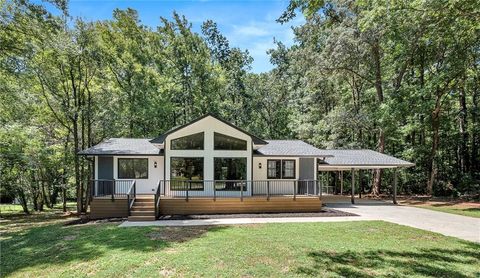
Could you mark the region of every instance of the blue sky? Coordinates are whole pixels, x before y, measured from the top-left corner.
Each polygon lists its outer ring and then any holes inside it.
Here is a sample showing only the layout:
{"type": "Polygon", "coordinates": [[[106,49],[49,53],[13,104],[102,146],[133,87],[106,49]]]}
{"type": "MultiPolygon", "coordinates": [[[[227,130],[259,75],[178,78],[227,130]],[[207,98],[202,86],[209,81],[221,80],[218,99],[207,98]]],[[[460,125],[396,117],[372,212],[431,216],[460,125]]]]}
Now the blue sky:
{"type": "Polygon", "coordinates": [[[88,20],[111,19],[113,9],[117,8],[124,9],[129,7],[137,10],[143,24],[153,27],[158,26],[160,22],[160,16],[170,18],[174,10],[183,15],[192,23],[195,31],[200,32],[200,26],[206,19],[211,19],[217,23],[220,30],[228,39],[232,47],[238,47],[248,50],[253,58],[252,71],[257,73],[267,71],[272,68],[266,51],[274,46],[273,42],[274,38],[290,46],[293,42],[293,33],[290,26],[297,26],[303,22],[303,18],[299,16],[290,23],[282,25],[275,21],[288,5],[289,1],[283,0],[257,1],[253,0],[247,1],[224,1],[214,0],[196,1],[190,0],[175,1],[143,0],[138,1],[116,0],[101,1],[87,0],[69,0],[69,11],[72,16],[79,16],[88,20]]]}

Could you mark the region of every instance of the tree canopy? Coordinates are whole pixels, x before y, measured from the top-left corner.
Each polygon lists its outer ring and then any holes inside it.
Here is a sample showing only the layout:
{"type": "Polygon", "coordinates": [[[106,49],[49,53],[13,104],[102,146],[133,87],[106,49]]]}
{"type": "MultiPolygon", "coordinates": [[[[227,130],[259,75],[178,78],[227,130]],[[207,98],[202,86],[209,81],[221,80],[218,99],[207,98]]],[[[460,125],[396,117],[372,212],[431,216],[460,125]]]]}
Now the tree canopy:
{"type": "MultiPolygon", "coordinates": [[[[295,42],[290,48],[279,41],[268,53],[274,68],[268,72],[257,74],[250,72],[252,60],[249,52],[232,46],[213,21],[207,20],[201,25],[201,33],[194,32],[187,18],[174,12],[171,19],[160,18],[157,28],[144,26],[134,9],[114,10],[112,19],[89,22],[68,16],[68,2],[50,1],[61,11],[60,16],[53,15],[43,5],[17,0],[0,1],[0,179],[2,202],[17,198],[23,204],[33,204],[34,210],[42,210],[44,205],[51,206],[59,199],[76,198],[78,212],[87,210],[92,162],[75,154],[109,137],[154,137],[171,128],[209,112],[213,113],[261,137],[269,139],[301,139],[321,148],[370,148],[414,162],[417,166],[402,173],[402,192],[409,193],[448,195],[477,194],[480,190],[480,94],[480,3],[474,0],[356,1],[311,1],[293,0],[277,21],[282,24],[297,16],[305,16],[306,22],[294,28],[295,42]]],[[[390,190],[381,182],[386,173],[374,172],[369,192],[377,194],[390,190]]]]}

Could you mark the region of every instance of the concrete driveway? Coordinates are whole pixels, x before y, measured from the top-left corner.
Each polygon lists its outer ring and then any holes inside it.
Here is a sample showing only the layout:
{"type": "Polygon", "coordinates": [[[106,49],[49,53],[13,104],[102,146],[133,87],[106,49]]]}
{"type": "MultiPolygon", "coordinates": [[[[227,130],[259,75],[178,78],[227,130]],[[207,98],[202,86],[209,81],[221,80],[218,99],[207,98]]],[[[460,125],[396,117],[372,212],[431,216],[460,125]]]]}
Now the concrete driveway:
{"type": "Polygon", "coordinates": [[[358,214],[363,218],[381,220],[434,232],[467,240],[476,242],[480,242],[480,219],[435,211],[413,207],[395,205],[383,202],[376,201],[364,202],[353,205],[352,204],[340,203],[327,204],[326,206],[347,212],[358,214]]]}

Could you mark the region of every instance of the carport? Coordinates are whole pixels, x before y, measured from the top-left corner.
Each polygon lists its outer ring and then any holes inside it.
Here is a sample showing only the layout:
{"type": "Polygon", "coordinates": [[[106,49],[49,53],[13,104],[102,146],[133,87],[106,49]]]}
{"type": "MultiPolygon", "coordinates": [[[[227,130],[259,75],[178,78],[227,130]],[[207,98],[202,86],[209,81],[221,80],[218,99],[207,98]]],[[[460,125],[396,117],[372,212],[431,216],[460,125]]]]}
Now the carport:
{"type": "Polygon", "coordinates": [[[363,150],[328,150],[329,154],[333,154],[333,157],[327,157],[322,160],[318,160],[318,172],[335,172],[339,173],[340,181],[341,194],[343,194],[343,185],[344,181],[343,177],[343,173],[347,171],[351,172],[351,203],[355,204],[355,190],[356,172],[361,173],[362,170],[368,170],[391,169],[393,170],[393,203],[397,204],[396,196],[397,192],[397,175],[398,169],[415,166],[413,163],[406,161],[381,153],[375,151],[362,149],[363,150]]]}

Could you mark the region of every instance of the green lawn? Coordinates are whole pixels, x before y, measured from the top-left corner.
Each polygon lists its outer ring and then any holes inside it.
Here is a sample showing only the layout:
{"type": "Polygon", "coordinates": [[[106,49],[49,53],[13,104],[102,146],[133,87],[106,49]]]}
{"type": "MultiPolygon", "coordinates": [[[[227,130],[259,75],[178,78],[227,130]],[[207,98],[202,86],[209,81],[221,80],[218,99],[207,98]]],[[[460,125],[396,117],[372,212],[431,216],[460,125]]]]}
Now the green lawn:
{"type": "Polygon", "coordinates": [[[455,214],[472,217],[480,218],[480,204],[477,202],[472,202],[450,201],[421,201],[409,200],[405,200],[400,203],[426,209],[455,214]]]}
{"type": "Polygon", "coordinates": [[[241,226],[166,228],[153,227],[137,228],[117,228],[118,223],[101,223],[65,226],[64,216],[42,218],[43,214],[34,218],[6,218],[2,219],[1,252],[1,277],[14,276],[25,277],[92,276],[141,276],[145,277],[158,276],[221,276],[225,277],[252,276],[315,276],[334,277],[345,276],[360,277],[393,276],[478,277],[480,273],[480,245],[433,233],[379,221],[358,222],[247,225],[241,226]]]}
{"type": "MultiPolygon", "coordinates": [[[[23,210],[21,205],[19,204],[2,204],[4,203],[0,204],[0,216],[10,215],[15,214],[23,214],[23,210]]],[[[58,212],[62,209],[62,205],[61,203],[59,204],[55,204],[53,209],[51,209],[46,206],[44,206],[44,211],[47,212],[51,211],[58,212]]],[[[69,210],[76,210],[76,203],[74,202],[68,202],[66,203],[68,211],[69,210]]],[[[30,211],[30,212],[34,213],[33,208],[33,206],[29,205],[28,207],[30,211]]]]}
{"type": "Polygon", "coordinates": [[[480,208],[462,208],[454,207],[442,206],[438,207],[428,206],[419,206],[419,207],[437,211],[455,214],[472,217],[479,218],[480,218],[480,208]]]}

